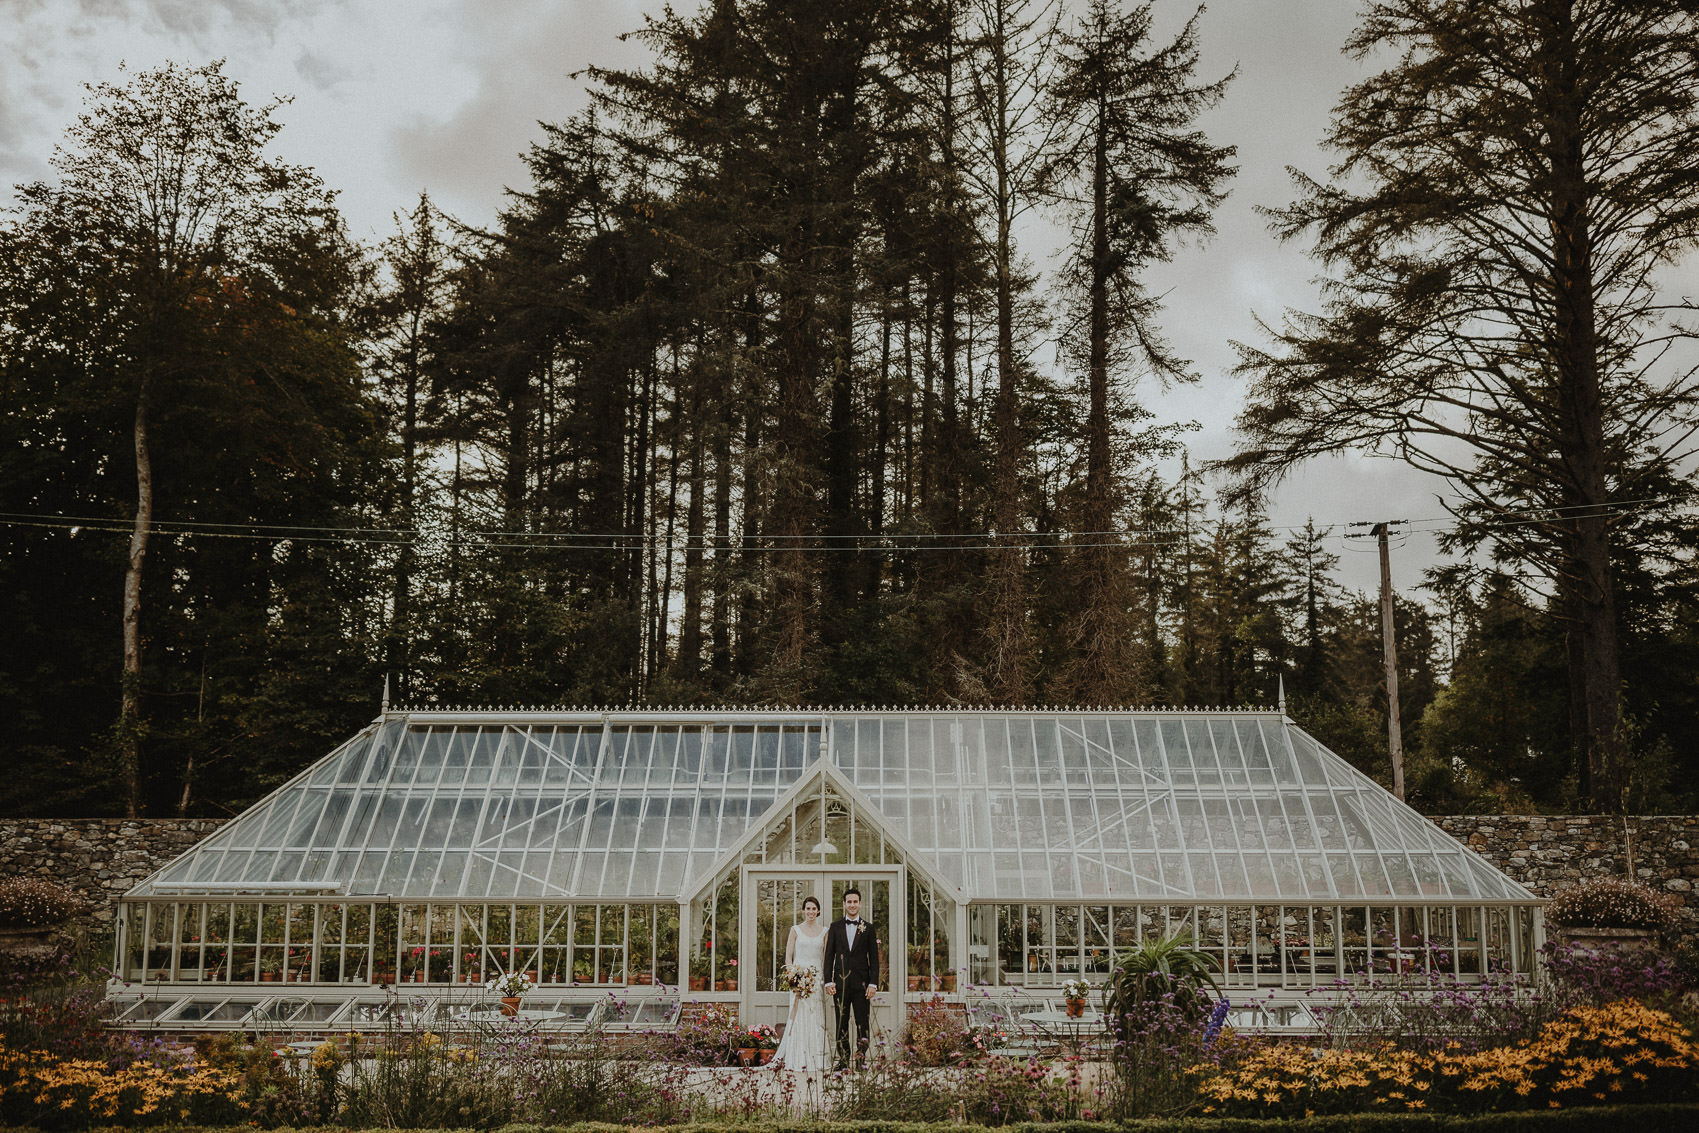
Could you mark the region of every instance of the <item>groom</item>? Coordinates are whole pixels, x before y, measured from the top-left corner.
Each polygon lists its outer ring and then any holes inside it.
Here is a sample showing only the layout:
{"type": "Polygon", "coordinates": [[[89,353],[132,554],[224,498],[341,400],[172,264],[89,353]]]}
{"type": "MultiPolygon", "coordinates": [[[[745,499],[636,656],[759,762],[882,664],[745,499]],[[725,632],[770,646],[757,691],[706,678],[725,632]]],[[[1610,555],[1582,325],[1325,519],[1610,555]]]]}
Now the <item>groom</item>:
{"type": "Polygon", "coordinates": [[[872,926],[860,918],[862,897],[858,889],[852,887],[844,894],[844,916],[830,925],[824,949],[824,991],[835,998],[837,1068],[845,1067],[849,1057],[849,1024],[853,1014],[857,1035],[856,1051],[859,1062],[868,1048],[870,999],[878,991],[875,982],[879,968],[878,943],[872,926]]]}

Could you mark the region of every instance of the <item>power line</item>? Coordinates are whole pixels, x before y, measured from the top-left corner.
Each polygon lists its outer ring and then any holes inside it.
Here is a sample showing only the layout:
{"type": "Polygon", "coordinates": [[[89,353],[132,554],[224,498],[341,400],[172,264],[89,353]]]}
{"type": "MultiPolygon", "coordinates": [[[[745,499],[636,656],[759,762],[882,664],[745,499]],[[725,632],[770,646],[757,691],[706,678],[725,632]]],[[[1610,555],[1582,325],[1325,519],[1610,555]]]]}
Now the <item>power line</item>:
{"type": "MultiPolygon", "coordinates": [[[[548,550],[627,551],[666,541],[680,551],[693,548],[736,553],[837,552],[873,553],[983,549],[1028,551],[1099,548],[1137,549],[1184,545],[1189,528],[1182,526],[1131,528],[1109,531],[1083,531],[923,533],[761,535],[746,543],[743,537],[664,537],[629,532],[528,532],[471,530],[459,532],[396,527],[227,523],[187,520],[155,520],[151,532],[162,537],[221,538],[268,542],[293,542],[406,547],[426,540],[488,550],[548,550]],[[1014,543],[993,541],[1014,537],[1027,541],[1014,543]]],[[[1650,497],[1601,505],[1542,506],[1507,510],[1501,517],[1476,524],[1489,529],[1535,525],[1555,520],[1626,515],[1673,501],[1674,497],[1650,497]]],[[[122,518],[27,512],[0,512],[0,526],[131,534],[133,522],[122,518]]],[[[1362,523],[1312,525],[1265,525],[1270,533],[1316,529],[1345,541],[1360,539],[1362,523]]],[[[1431,516],[1395,522],[1407,531],[1439,529],[1417,525],[1450,524],[1456,517],[1431,516]]]]}

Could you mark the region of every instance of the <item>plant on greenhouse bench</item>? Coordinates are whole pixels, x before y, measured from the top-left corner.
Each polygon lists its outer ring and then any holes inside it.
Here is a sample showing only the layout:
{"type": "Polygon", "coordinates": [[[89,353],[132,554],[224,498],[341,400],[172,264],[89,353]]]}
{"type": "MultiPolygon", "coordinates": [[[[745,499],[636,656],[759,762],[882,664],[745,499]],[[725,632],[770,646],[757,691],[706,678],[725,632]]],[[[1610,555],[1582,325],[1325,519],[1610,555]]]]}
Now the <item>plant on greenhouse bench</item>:
{"type": "Polygon", "coordinates": [[[1690,1033],[1667,1014],[1628,1000],[1601,1007],[1576,1007],[1544,1025],[1533,1039],[1471,1051],[1455,1045],[1428,1051],[1405,1050],[1387,1043],[1378,1049],[1330,1050],[1270,1041],[1259,1042],[1231,1062],[1200,1066],[1192,1070],[1206,1113],[1267,1119],[1319,1114],[1410,1111],[1483,1112],[1686,1100],[1699,1093],[1699,1049],[1690,1033]]]}
{"type": "Polygon", "coordinates": [[[491,994],[504,998],[515,998],[525,996],[533,987],[524,973],[512,971],[503,973],[488,985],[491,994]]]}
{"type": "Polygon", "coordinates": [[[1661,893],[1641,884],[1621,878],[1600,877],[1586,880],[1557,894],[1547,907],[1546,916],[1550,924],[1565,927],[1639,929],[1665,933],[1674,931],[1679,923],[1680,902],[1673,894],[1661,893]]]}

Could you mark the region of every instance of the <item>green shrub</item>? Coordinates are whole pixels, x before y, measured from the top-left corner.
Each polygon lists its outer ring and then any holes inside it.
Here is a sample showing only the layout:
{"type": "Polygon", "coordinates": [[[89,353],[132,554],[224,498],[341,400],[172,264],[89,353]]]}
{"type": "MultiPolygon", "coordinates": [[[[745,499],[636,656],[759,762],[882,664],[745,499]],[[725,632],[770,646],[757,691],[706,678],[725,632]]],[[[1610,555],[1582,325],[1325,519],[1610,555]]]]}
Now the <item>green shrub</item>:
{"type": "Polygon", "coordinates": [[[1671,932],[1679,923],[1680,904],[1673,894],[1660,893],[1642,884],[1618,878],[1603,877],[1584,881],[1559,893],[1548,906],[1547,918],[1554,925],[1579,928],[1619,928],[1671,932]]]}

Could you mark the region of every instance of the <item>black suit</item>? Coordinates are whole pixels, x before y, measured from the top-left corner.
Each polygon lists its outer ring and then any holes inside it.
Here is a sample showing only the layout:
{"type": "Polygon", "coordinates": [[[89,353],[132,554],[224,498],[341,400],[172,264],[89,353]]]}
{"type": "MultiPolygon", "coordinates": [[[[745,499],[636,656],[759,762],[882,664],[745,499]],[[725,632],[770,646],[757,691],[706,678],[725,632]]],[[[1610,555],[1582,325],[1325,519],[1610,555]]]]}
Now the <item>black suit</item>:
{"type": "Polygon", "coordinates": [[[822,982],[836,984],[836,1047],[840,1061],[847,1061],[850,1049],[848,1030],[852,1015],[856,1026],[858,1053],[864,1053],[868,1047],[870,1002],[866,987],[876,983],[879,970],[878,942],[870,922],[861,920],[853,944],[848,940],[847,919],[841,918],[832,923],[828,931],[824,954],[822,982]]]}

